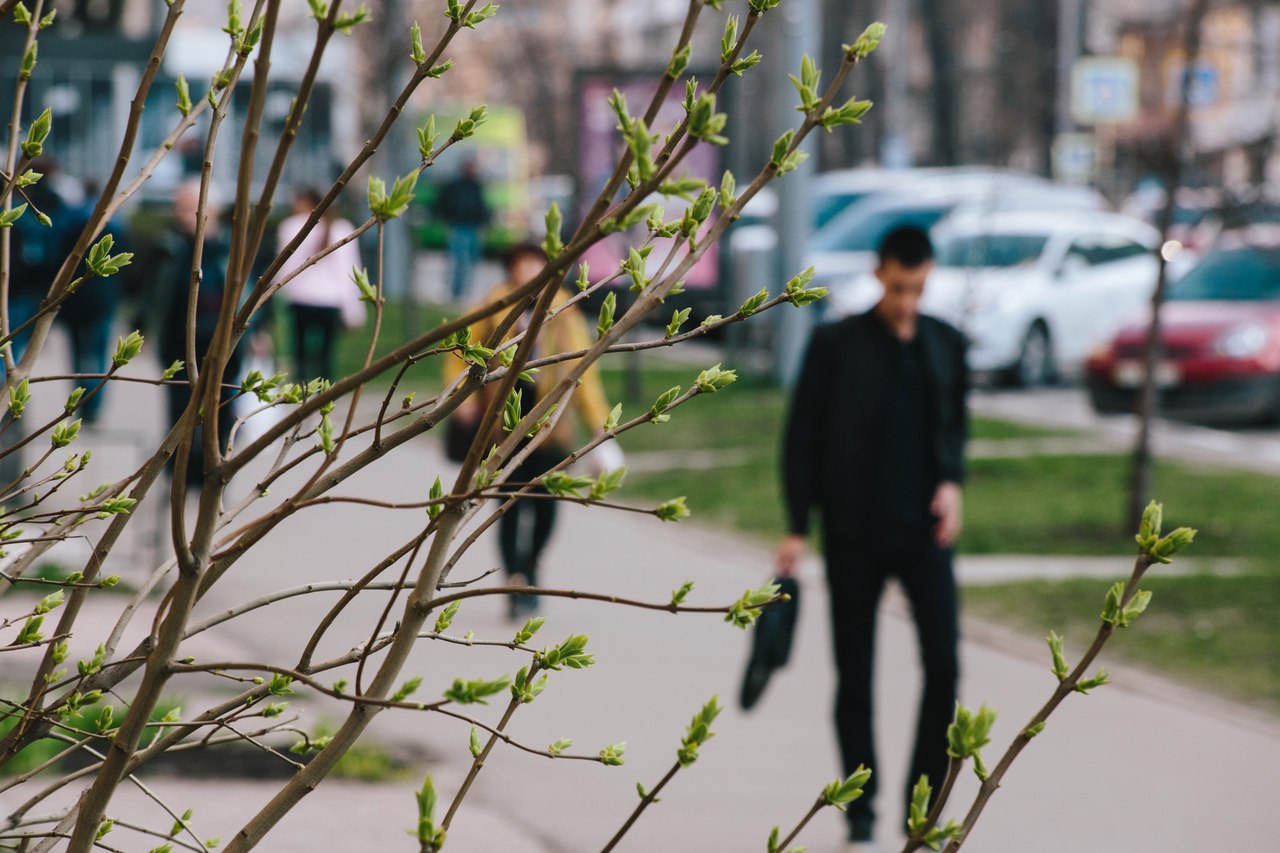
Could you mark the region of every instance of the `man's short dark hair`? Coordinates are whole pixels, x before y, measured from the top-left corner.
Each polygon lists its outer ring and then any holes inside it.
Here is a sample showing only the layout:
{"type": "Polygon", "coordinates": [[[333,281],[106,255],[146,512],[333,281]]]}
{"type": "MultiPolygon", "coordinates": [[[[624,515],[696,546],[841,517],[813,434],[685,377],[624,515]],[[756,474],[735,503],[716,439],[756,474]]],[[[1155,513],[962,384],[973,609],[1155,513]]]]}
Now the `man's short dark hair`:
{"type": "Polygon", "coordinates": [[[546,255],[541,245],[530,240],[524,240],[514,244],[505,250],[502,255],[502,260],[505,270],[509,273],[513,270],[517,262],[527,256],[533,256],[541,260],[546,260],[546,255]]]}
{"type": "Polygon", "coordinates": [[[914,268],[932,260],[934,255],[930,239],[926,231],[916,226],[900,226],[887,233],[878,247],[879,265],[884,266],[887,261],[893,260],[907,268],[914,268]]]}

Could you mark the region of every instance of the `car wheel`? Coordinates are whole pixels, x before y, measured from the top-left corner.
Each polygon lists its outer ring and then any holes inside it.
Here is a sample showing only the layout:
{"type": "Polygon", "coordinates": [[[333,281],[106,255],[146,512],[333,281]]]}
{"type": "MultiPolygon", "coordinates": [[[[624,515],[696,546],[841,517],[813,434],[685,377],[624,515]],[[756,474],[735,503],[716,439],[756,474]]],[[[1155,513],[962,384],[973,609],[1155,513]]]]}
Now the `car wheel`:
{"type": "Polygon", "coordinates": [[[1019,384],[1025,387],[1036,387],[1052,383],[1056,373],[1050,336],[1048,330],[1042,322],[1037,321],[1029,329],[1023,341],[1018,362],[1015,369],[1016,378],[1019,384]]]}

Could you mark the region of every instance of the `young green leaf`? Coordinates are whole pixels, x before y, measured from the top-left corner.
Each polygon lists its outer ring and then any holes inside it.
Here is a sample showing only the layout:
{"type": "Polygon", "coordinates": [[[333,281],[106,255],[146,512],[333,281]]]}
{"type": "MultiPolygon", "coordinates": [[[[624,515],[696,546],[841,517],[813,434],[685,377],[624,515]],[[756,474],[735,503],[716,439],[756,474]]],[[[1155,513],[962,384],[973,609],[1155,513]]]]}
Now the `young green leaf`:
{"type": "Polygon", "coordinates": [[[886,25],[881,22],[874,22],[866,28],[862,34],[852,44],[843,46],[845,53],[859,59],[863,59],[870,55],[879,45],[883,38],[886,31],[886,25]]]}
{"type": "Polygon", "coordinates": [[[9,388],[8,409],[13,420],[17,420],[21,418],[26,406],[30,399],[29,381],[24,379],[17,386],[9,388]]]}
{"type": "MultiPolygon", "coordinates": [[[[416,20],[412,24],[410,29],[411,39],[411,57],[416,66],[420,66],[426,61],[426,55],[422,38],[421,29],[416,20]]],[[[424,158],[429,155],[424,155],[424,158]]]]}
{"type": "Polygon", "coordinates": [[[487,704],[487,699],[497,694],[508,690],[512,682],[508,676],[504,676],[493,681],[455,679],[451,687],[445,691],[444,697],[458,704],[487,704]]]}
{"type": "Polygon", "coordinates": [[[462,23],[466,27],[474,29],[480,23],[494,16],[500,7],[495,4],[490,2],[480,9],[469,14],[462,23]]]}
{"type": "Polygon", "coordinates": [[[1053,662],[1053,672],[1060,682],[1065,679],[1069,671],[1068,665],[1065,659],[1063,651],[1063,638],[1051,630],[1047,639],[1049,647],[1051,651],[1053,662]]]}
{"type": "Polygon", "coordinates": [[[756,313],[767,299],[768,301],[769,295],[766,289],[762,288],[760,291],[745,301],[738,312],[744,317],[749,317],[756,313]]]}
{"type": "Polygon", "coordinates": [[[715,735],[710,730],[710,726],[722,709],[718,706],[717,697],[713,696],[693,717],[682,740],[678,754],[678,762],[681,767],[687,767],[693,764],[698,758],[699,748],[715,735]]]}
{"type": "Polygon", "coordinates": [[[538,632],[545,622],[544,617],[531,617],[526,622],[518,631],[513,640],[514,645],[524,645],[538,632]]]}
{"type": "Polygon", "coordinates": [[[124,338],[118,338],[117,345],[112,358],[113,368],[120,368],[126,365],[141,352],[145,339],[136,329],[124,338]]]}
{"type": "Polygon", "coordinates": [[[932,789],[929,783],[928,776],[922,774],[913,788],[909,807],[908,828],[909,834],[916,835],[924,827],[927,822],[928,811],[932,793],[932,789]]]}
{"type": "MultiPolygon", "coordinates": [[[[444,495],[444,491],[440,477],[437,476],[429,492],[428,499],[431,501],[440,501],[444,495]]],[[[428,516],[433,520],[439,516],[443,510],[443,505],[439,503],[434,503],[428,506],[427,511],[428,516]]]]}
{"type": "Polygon", "coordinates": [[[665,414],[670,405],[680,396],[682,390],[681,386],[674,386],[659,396],[655,401],[650,410],[650,415],[652,416],[655,423],[662,423],[669,419],[669,416],[665,414]]]}
{"type": "Polygon", "coordinates": [[[35,119],[29,127],[27,136],[21,147],[24,155],[31,159],[38,157],[43,153],[43,143],[48,137],[51,127],[52,112],[47,106],[42,113],[35,119]]]}
{"type": "Polygon", "coordinates": [[[864,788],[871,775],[871,770],[861,766],[844,781],[838,779],[827,785],[822,792],[822,798],[824,802],[835,807],[839,810],[844,811],[847,804],[862,796],[864,788]]]}
{"type": "Polygon", "coordinates": [[[730,608],[725,617],[725,621],[744,630],[755,622],[759,615],[761,608],[777,597],[780,587],[773,583],[767,583],[757,589],[747,590],[730,608]]]}
{"type": "Polygon", "coordinates": [[[603,427],[606,432],[611,432],[617,428],[622,414],[622,404],[617,402],[611,410],[609,415],[604,423],[603,427]]]}
{"type": "Polygon", "coordinates": [[[52,432],[50,438],[52,448],[61,448],[67,446],[76,440],[81,426],[81,419],[64,420],[57,425],[52,432]]]}
{"type": "Polygon", "coordinates": [[[625,763],[622,757],[626,750],[626,742],[620,743],[608,746],[602,749],[599,754],[599,759],[601,763],[607,766],[620,766],[625,763]]]}
{"type": "Polygon", "coordinates": [[[606,296],[602,302],[597,323],[597,334],[598,338],[603,338],[614,325],[616,305],[616,292],[610,291],[606,296]]]}
{"type": "Polygon", "coordinates": [[[701,372],[695,381],[695,385],[701,393],[713,393],[726,387],[736,381],[738,377],[735,370],[721,370],[719,363],[701,372]]]}
{"type": "Polygon", "coordinates": [[[692,308],[676,309],[673,313],[671,322],[667,326],[665,332],[665,338],[670,339],[679,334],[680,327],[688,320],[692,308]]]}
{"type": "Polygon", "coordinates": [[[400,687],[396,690],[391,699],[394,702],[404,702],[407,698],[418,690],[422,682],[422,677],[418,676],[414,676],[404,681],[400,687]]]}
{"type": "Polygon", "coordinates": [[[448,604],[440,614],[437,619],[434,630],[437,634],[442,633],[448,629],[457,613],[460,606],[461,601],[455,601],[448,604]]]}
{"type": "Polygon", "coordinates": [[[24,203],[6,211],[0,211],[0,228],[7,228],[12,227],[28,208],[28,204],[24,203]]]}
{"type": "Polygon", "coordinates": [[[685,503],[686,498],[683,496],[660,503],[653,512],[659,519],[665,522],[678,522],[690,516],[690,512],[685,503]]]}
{"type": "Polygon", "coordinates": [[[564,249],[561,234],[563,219],[557,202],[553,201],[549,207],[544,217],[545,235],[542,247],[548,259],[553,259],[564,249]]]}

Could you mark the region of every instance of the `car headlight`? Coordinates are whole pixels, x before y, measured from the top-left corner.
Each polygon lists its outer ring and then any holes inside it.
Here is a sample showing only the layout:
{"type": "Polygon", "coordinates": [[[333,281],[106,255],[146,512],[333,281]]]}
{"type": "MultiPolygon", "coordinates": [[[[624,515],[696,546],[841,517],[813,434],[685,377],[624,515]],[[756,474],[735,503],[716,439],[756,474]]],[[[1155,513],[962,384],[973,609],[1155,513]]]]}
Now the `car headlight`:
{"type": "Polygon", "coordinates": [[[1269,341],[1270,335],[1268,327],[1261,323],[1254,322],[1239,325],[1228,329],[1215,342],[1214,348],[1217,353],[1232,358],[1241,359],[1253,357],[1261,353],[1269,341]]]}

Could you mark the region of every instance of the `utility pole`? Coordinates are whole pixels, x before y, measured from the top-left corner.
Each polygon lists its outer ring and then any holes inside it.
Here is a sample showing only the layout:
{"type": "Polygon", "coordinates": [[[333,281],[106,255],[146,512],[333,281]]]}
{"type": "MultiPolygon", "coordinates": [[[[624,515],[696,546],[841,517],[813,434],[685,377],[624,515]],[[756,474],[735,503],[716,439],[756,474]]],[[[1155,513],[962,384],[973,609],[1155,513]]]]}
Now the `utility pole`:
{"type": "Polygon", "coordinates": [[[885,134],[880,147],[880,162],[882,167],[889,169],[905,169],[912,165],[909,131],[910,126],[908,33],[909,5],[908,0],[886,0],[883,10],[886,27],[886,44],[872,61],[879,61],[882,53],[886,73],[884,113],[885,134]]]}
{"type": "MultiPolygon", "coordinates": [[[[779,203],[776,224],[778,240],[776,283],[770,290],[776,293],[787,280],[803,269],[804,249],[813,224],[810,188],[815,163],[811,159],[777,181],[779,203]]],[[[779,8],[784,23],[775,31],[781,41],[779,53],[784,55],[786,68],[797,74],[804,55],[817,56],[821,23],[821,6],[818,0],[792,0],[779,8]]],[[[788,386],[796,378],[812,324],[812,311],[782,307],[777,311],[774,353],[774,377],[788,386]]],[[[775,73],[776,88],[773,94],[775,131],[779,134],[795,122],[795,91],[784,75],[775,73]]],[[[812,141],[807,139],[804,148],[812,153],[812,141]]]]}
{"type": "Polygon", "coordinates": [[[1086,0],[1058,0],[1058,38],[1056,115],[1055,130],[1058,135],[1074,132],[1076,128],[1071,109],[1072,81],[1072,68],[1082,52],[1082,35],[1086,0]]]}

